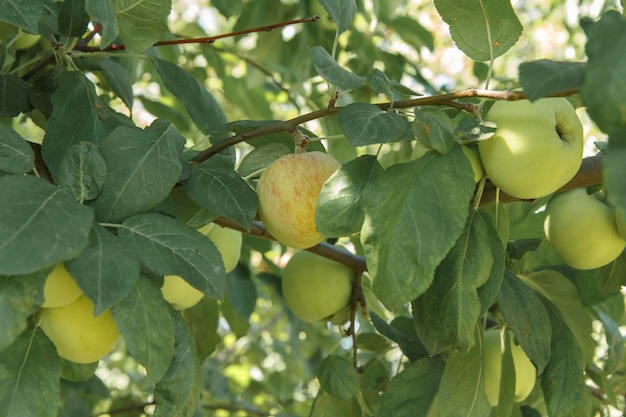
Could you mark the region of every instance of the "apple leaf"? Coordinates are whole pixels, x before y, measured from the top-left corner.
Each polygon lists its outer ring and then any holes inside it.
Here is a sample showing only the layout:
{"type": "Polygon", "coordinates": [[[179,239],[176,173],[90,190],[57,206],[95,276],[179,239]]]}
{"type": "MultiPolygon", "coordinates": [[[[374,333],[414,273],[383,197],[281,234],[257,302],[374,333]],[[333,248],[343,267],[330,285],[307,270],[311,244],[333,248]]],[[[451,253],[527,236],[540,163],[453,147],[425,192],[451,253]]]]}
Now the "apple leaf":
{"type": "Polygon", "coordinates": [[[94,305],[94,314],[97,315],[118,302],[128,294],[134,286],[139,274],[139,264],[131,252],[124,247],[116,236],[106,230],[95,222],[89,236],[89,242],[86,248],[76,257],[65,263],[67,270],[76,281],[80,288],[92,301],[94,305]]]}
{"type": "Polygon", "coordinates": [[[364,85],[366,79],[351,72],[340,66],[334,58],[321,46],[315,46],[310,48],[310,52],[312,57],[314,67],[325,80],[343,90],[351,90],[356,89],[364,85]]]}
{"type": "Polygon", "coordinates": [[[364,415],[356,400],[342,400],[332,396],[324,390],[319,390],[317,395],[313,403],[312,408],[308,416],[311,417],[326,417],[330,416],[353,417],[360,417],[364,415]]]}
{"type": "Polygon", "coordinates": [[[3,139],[0,142],[0,174],[24,174],[32,170],[34,166],[34,152],[26,140],[5,124],[0,124],[0,137],[3,139]]]}
{"type": "Polygon", "coordinates": [[[417,337],[412,318],[400,316],[395,318],[390,324],[386,322],[374,312],[369,312],[373,324],[378,332],[398,344],[404,355],[412,362],[428,355],[428,353],[417,337]]]}
{"type": "Polygon", "coordinates": [[[112,308],[112,312],[128,349],[135,359],[146,368],[149,381],[153,383],[160,380],[166,373],[174,354],[174,347],[175,333],[174,322],[167,303],[163,297],[159,288],[149,279],[142,275],[136,282],[129,294],[112,308]]]}
{"type": "Polygon", "coordinates": [[[224,295],[226,284],[224,267],[221,255],[215,245],[207,237],[177,220],[166,216],[154,213],[146,213],[131,217],[125,220],[119,230],[118,235],[121,240],[137,257],[143,268],[157,275],[179,275],[193,286],[212,298],[221,299],[224,295]]]}
{"type": "Polygon", "coordinates": [[[421,108],[414,108],[415,119],[412,123],[412,130],[417,140],[429,149],[432,149],[441,154],[446,153],[454,146],[456,139],[452,121],[438,106],[425,106],[421,108]]]}
{"type": "Polygon", "coordinates": [[[14,74],[2,74],[0,77],[0,117],[13,117],[17,116],[21,113],[26,113],[32,109],[32,105],[28,99],[29,91],[31,89],[30,85],[14,74]]]}
{"type": "MultiPolygon", "coordinates": [[[[516,372],[511,349],[512,337],[508,332],[504,332],[504,344],[505,348],[502,352],[501,360],[500,379],[500,388],[498,400],[498,404],[496,406],[496,416],[510,416],[514,405],[516,377],[516,372]]],[[[483,356],[483,363],[485,362],[485,358],[483,356]]]]}
{"type": "Polygon", "coordinates": [[[581,62],[552,61],[545,59],[527,62],[523,62],[519,67],[519,78],[525,94],[528,99],[532,101],[557,93],[577,89],[580,87],[583,82],[586,64],[581,62]]]}
{"type": "Polygon", "coordinates": [[[83,35],[87,29],[90,19],[85,9],[85,0],[65,0],[60,5],[58,13],[58,28],[59,34],[68,37],[79,37],[83,35]]]}
{"type": "Polygon", "coordinates": [[[363,193],[367,184],[370,179],[380,167],[377,162],[375,156],[369,155],[363,155],[345,164],[330,177],[323,186],[318,199],[315,213],[316,219],[316,227],[321,234],[328,237],[348,236],[359,231],[364,221],[364,215],[362,207],[363,193]]]}
{"type": "Polygon", "coordinates": [[[394,98],[393,93],[393,88],[389,79],[385,73],[375,68],[367,77],[367,83],[372,90],[377,94],[381,94],[386,96],[392,102],[394,98]]]}
{"type": "Polygon", "coordinates": [[[329,355],[320,363],[318,371],[318,377],[321,387],[332,396],[344,400],[348,400],[354,398],[358,391],[359,385],[359,375],[351,362],[347,359],[338,355],[329,355]]]}
{"type": "Polygon", "coordinates": [[[260,176],[262,170],[281,157],[289,154],[293,152],[293,149],[281,143],[268,143],[257,147],[245,155],[237,168],[237,172],[243,177],[247,177],[260,176]]]}
{"type": "Polygon", "coordinates": [[[609,315],[598,309],[598,317],[603,326],[606,340],[608,347],[606,355],[606,360],[604,366],[604,371],[608,373],[613,373],[618,371],[624,357],[625,351],[625,338],[621,333],[619,326],[609,315]]]}
{"type": "Polygon", "coordinates": [[[220,304],[220,308],[221,314],[228,324],[229,327],[238,339],[247,335],[250,329],[250,322],[248,318],[241,315],[234,306],[227,295],[220,304]]]}
{"type": "MultiPolygon", "coordinates": [[[[474,343],[475,324],[479,319],[483,308],[477,289],[490,279],[495,262],[504,267],[504,251],[502,245],[493,246],[490,242],[498,238],[497,233],[491,222],[491,218],[483,212],[471,209],[465,229],[447,255],[437,267],[432,285],[412,303],[416,330],[420,339],[432,356],[448,350],[456,350],[467,351],[474,343]]],[[[497,273],[502,275],[502,268],[497,273]]]]}
{"type": "Polygon", "coordinates": [[[77,256],[87,245],[89,232],[94,216],[93,210],[79,204],[65,191],[41,179],[31,176],[15,175],[17,176],[0,176],[0,190],[2,190],[2,204],[0,204],[0,275],[24,275],[77,256]]]}
{"type": "Polygon", "coordinates": [[[98,22],[102,24],[102,28],[99,33],[101,36],[101,48],[105,48],[115,41],[119,33],[119,27],[113,6],[110,1],[92,0],[85,0],[85,6],[86,10],[93,18],[94,22],[98,22]]]}
{"type": "Polygon", "coordinates": [[[319,1],[334,22],[336,22],[338,34],[345,32],[351,25],[357,11],[357,5],[355,0],[319,0],[319,1]]]}
{"type": "Polygon", "coordinates": [[[107,163],[95,144],[84,141],[73,145],[68,149],[61,161],[57,181],[58,184],[72,194],[77,201],[81,202],[94,199],[100,194],[107,175],[107,163]]]}
{"type": "Polygon", "coordinates": [[[434,40],[433,33],[422,25],[418,20],[407,15],[400,15],[386,22],[388,28],[398,35],[407,43],[418,51],[424,47],[431,51],[434,51],[434,40]]]}
{"type": "MultiPolygon", "coordinates": [[[[490,415],[491,408],[485,392],[484,375],[482,360],[482,343],[475,343],[468,352],[453,351],[448,356],[441,380],[438,394],[435,401],[435,405],[440,412],[440,416],[453,417],[465,417],[469,416],[486,417],[490,415]]],[[[480,339],[478,333],[475,338],[480,339]]]]}
{"type": "Polygon", "coordinates": [[[435,5],[441,17],[449,26],[451,35],[458,48],[462,50],[467,56],[476,61],[489,61],[502,55],[516,43],[522,32],[523,28],[515,13],[509,1],[466,0],[435,0],[435,5]]]}
{"type": "Polygon", "coordinates": [[[249,269],[242,264],[238,264],[234,270],[228,273],[226,291],[228,298],[231,302],[234,308],[240,316],[248,320],[253,312],[255,308],[258,297],[256,287],[251,278],[251,273],[249,269]]]}
{"type": "Polygon", "coordinates": [[[143,212],[153,207],[165,198],[179,179],[182,172],[181,157],[185,140],[171,123],[159,118],[144,130],[139,128],[122,126],[117,128],[103,140],[99,148],[106,161],[109,173],[104,183],[101,194],[94,202],[97,219],[102,222],[119,222],[129,216],[143,212]]]}
{"type": "Polygon", "coordinates": [[[50,267],[46,269],[22,276],[12,276],[10,277],[0,276],[0,352],[8,346],[26,329],[28,322],[28,317],[38,310],[43,301],[43,289],[44,283],[50,271],[50,267]]]}
{"type": "Polygon", "coordinates": [[[542,373],[551,356],[550,347],[547,341],[551,339],[551,332],[549,316],[539,295],[515,276],[508,268],[504,274],[504,278],[498,296],[498,306],[508,326],[513,332],[521,347],[537,368],[538,375],[542,373]]]}
{"type": "Polygon", "coordinates": [[[626,114],[623,110],[626,106],[626,85],[623,81],[623,75],[626,70],[626,17],[616,11],[607,11],[602,17],[591,29],[585,49],[588,59],[584,77],[584,82],[580,91],[588,113],[601,130],[609,134],[613,134],[623,129],[626,124],[626,114]]]}
{"type": "Polygon", "coordinates": [[[119,26],[119,35],[128,51],[136,53],[142,52],[152,46],[156,41],[160,40],[165,31],[167,33],[167,18],[170,13],[171,7],[171,0],[111,0],[119,26]]]}
{"type": "Polygon", "coordinates": [[[46,0],[32,0],[26,3],[16,0],[2,2],[3,6],[0,10],[0,21],[6,22],[19,27],[31,33],[37,33],[39,19],[43,11],[46,0]]]}
{"type": "Polygon", "coordinates": [[[432,152],[417,160],[392,166],[385,171],[376,170],[365,188],[363,199],[365,219],[361,232],[361,238],[374,291],[385,306],[391,308],[413,300],[425,292],[431,284],[436,268],[453,246],[464,228],[468,214],[468,205],[474,191],[471,166],[460,147],[455,147],[448,153],[442,156],[432,152]]]}
{"type": "Polygon", "coordinates": [[[207,297],[203,297],[197,304],[189,308],[183,310],[182,314],[189,327],[194,343],[196,350],[196,355],[201,363],[212,353],[221,340],[218,330],[219,319],[220,319],[218,302],[214,299],[207,297]]]}
{"type": "Polygon", "coordinates": [[[171,314],[174,320],[175,338],[174,356],[164,377],[155,385],[154,394],[155,407],[154,412],[154,417],[187,416],[192,416],[197,409],[202,389],[202,375],[189,329],[181,316],[172,312],[171,314]]]}
{"type": "Polygon", "coordinates": [[[337,120],[342,131],[353,146],[363,146],[378,143],[385,143],[399,139],[408,131],[410,131],[410,123],[401,116],[394,112],[385,112],[375,105],[367,103],[352,103],[340,110],[338,114],[337,120]]]}
{"type": "Polygon", "coordinates": [[[439,387],[442,375],[444,371],[444,364],[440,359],[432,358],[422,358],[407,365],[402,371],[392,378],[382,397],[380,408],[377,414],[378,417],[411,417],[419,415],[427,415],[430,406],[434,399],[439,387]]]}
{"type": "Polygon", "coordinates": [[[626,178],[626,165],[622,162],[626,160],[626,128],[609,136],[609,146],[606,152],[603,163],[603,175],[607,193],[612,204],[621,209],[622,213],[626,213],[626,181],[623,180],[626,178]]]}
{"type": "Polygon", "coordinates": [[[124,103],[132,113],[134,97],[131,79],[126,68],[116,61],[108,58],[96,59],[103,75],[109,84],[112,90],[124,103]]]}
{"type": "Polygon", "coordinates": [[[56,417],[60,403],[60,371],[57,353],[55,347],[39,328],[35,328],[33,331],[25,332],[8,347],[0,352],[0,415],[8,417],[56,417]]]}

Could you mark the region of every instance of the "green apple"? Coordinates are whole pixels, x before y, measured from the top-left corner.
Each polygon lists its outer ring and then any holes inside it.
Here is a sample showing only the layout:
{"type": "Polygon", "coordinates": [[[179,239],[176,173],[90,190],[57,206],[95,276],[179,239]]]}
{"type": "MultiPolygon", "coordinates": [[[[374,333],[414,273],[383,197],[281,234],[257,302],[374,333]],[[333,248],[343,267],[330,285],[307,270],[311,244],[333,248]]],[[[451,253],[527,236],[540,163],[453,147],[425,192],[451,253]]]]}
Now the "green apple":
{"type": "Polygon", "coordinates": [[[314,151],[286,155],[271,163],[264,171],[257,184],[257,191],[259,198],[259,215],[264,225],[271,235],[282,244],[297,249],[304,249],[316,245],[326,238],[315,228],[315,211],[318,198],[322,187],[328,179],[341,165],[331,156],[322,152],[314,151]]]}
{"type": "Polygon", "coordinates": [[[15,44],[16,50],[24,50],[29,48],[35,45],[41,38],[41,36],[37,34],[32,34],[23,32],[20,30],[15,39],[15,44]]]}
{"type": "MultiPolygon", "coordinates": [[[[488,330],[484,333],[483,342],[485,381],[485,389],[489,402],[493,407],[499,403],[500,386],[502,367],[502,357],[503,355],[500,330],[493,328],[488,330]]],[[[521,347],[513,342],[514,334],[509,331],[509,348],[512,355],[515,374],[515,395],[514,399],[517,403],[527,398],[533,389],[536,381],[536,369],[526,354],[521,347]]]]}
{"type": "Polygon", "coordinates": [[[504,192],[514,197],[522,199],[534,199],[548,195],[556,191],[574,177],[581,165],[583,154],[583,132],[582,125],[572,105],[564,98],[543,98],[531,103],[529,100],[509,101],[497,101],[489,111],[485,119],[497,123],[495,135],[488,139],[479,141],[480,158],[489,179],[504,192]]]}
{"type": "Polygon", "coordinates": [[[577,269],[586,270],[598,268],[608,264],[614,260],[622,253],[626,246],[626,242],[618,232],[614,210],[593,195],[588,195],[584,188],[578,188],[557,195],[548,202],[544,224],[544,230],[547,240],[567,265],[577,269]]]}
{"type": "Polygon", "coordinates": [[[108,354],[113,348],[119,338],[120,333],[109,308],[97,316],[93,316],[94,306],[91,300],[86,295],[82,295],[73,302],[62,307],[44,308],[39,312],[39,325],[55,346],[59,355],[63,358],[76,363],[91,363],[99,360],[108,354]]]}
{"type": "Polygon", "coordinates": [[[195,288],[181,277],[176,275],[166,275],[161,289],[164,299],[170,303],[174,309],[181,310],[192,307],[200,301],[204,295],[201,291],[195,288]]]}
{"type": "Polygon", "coordinates": [[[57,264],[49,274],[44,284],[44,300],[42,307],[47,308],[64,306],[76,300],[79,296],[83,294],[81,290],[66,269],[62,262],[57,264]]]}
{"type": "Polygon", "coordinates": [[[222,256],[226,272],[228,273],[234,269],[238,263],[240,258],[242,245],[242,233],[234,229],[226,228],[216,224],[215,223],[206,235],[216,246],[222,256]]]}
{"type": "Polygon", "coordinates": [[[474,182],[477,183],[481,180],[484,174],[484,169],[480,157],[478,149],[476,146],[460,145],[465,155],[468,159],[471,165],[473,173],[474,182]]]}
{"type": "Polygon", "coordinates": [[[354,273],[350,267],[307,251],[299,251],[290,258],[283,272],[282,281],[282,291],[286,304],[296,317],[308,322],[313,322],[328,319],[341,310],[350,302],[352,291],[352,285],[354,273]]]}

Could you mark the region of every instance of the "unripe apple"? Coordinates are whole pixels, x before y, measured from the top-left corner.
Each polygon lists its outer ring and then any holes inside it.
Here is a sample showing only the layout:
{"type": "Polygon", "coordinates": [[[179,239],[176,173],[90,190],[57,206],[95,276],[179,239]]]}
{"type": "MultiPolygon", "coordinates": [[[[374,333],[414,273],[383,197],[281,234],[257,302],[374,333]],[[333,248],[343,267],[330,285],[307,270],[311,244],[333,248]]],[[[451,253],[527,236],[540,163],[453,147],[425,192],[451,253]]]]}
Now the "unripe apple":
{"type": "Polygon", "coordinates": [[[264,171],[257,185],[257,191],[259,198],[259,215],[266,229],[281,243],[296,249],[305,249],[320,243],[325,237],[318,232],[315,226],[315,209],[322,186],[335,171],[340,168],[340,164],[331,156],[323,152],[313,151],[286,155],[273,162],[264,171]]]}
{"type": "Polygon", "coordinates": [[[241,255],[242,241],[242,233],[233,229],[223,227],[215,223],[206,235],[215,245],[219,251],[223,259],[225,270],[227,273],[233,270],[238,263],[241,255]]]}
{"type": "MultiPolygon", "coordinates": [[[[502,358],[503,354],[501,346],[500,329],[490,329],[485,332],[483,337],[485,376],[485,389],[489,403],[493,406],[497,405],[499,401],[500,387],[502,367],[502,358]]],[[[509,348],[512,355],[515,374],[515,401],[520,402],[527,398],[532,391],[536,381],[536,369],[526,354],[521,347],[513,342],[513,334],[509,331],[509,348]]]]}
{"type": "Polygon", "coordinates": [[[482,164],[490,180],[505,193],[520,199],[534,199],[551,194],[567,183],[579,170],[583,155],[583,134],[582,125],[572,105],[564,98],[545,98],[532,102],[525,100],[496,102],[487,113],[486,120],[495,122],[497,126],[494,136],[488,139],[479,141],[478,145],[482,164]]]}
{"type": "Polygon", "coordinates": [[[201,291],[195,288],[181,277],[176,275],[166,275],[161,289],[164,299],[170,303],[174,309],[181,310],[192,307],[200,301],[204,295],[201,291]]]}
{"type": "Polygon", "coordinates": [[[63,263],[61,262],[55,265],[55,266],[46,279],[44,286],[44,300],[42,307],[47,308],[64,306],[76,300],[79,296],[83,294],[81,290],[66,269],[63,263]]]}
{"type": "Polygon", "coordinates": [[[296,317],[308,322],[313,322],[331,318],[335,314],[343,309],[350,302],[352,291],[352,285],[354,273],[350,267],[307,251],[299,251],[292,256],[285,267],[282,278],[282,290],[286,304],[296,317]]]}
{"type": "Polygon", "coordinates": [[[37,34],[32,34],[24,32],[20,30],[15,39],[15,44],[16,50],[24,50],[29,48],[35,45],[41,39],[41,35],[37,34]]]}
{"type": "Polygon", "coordinates": [[[95,317],[93,316],[94,306],[91,300],[85,295],[82,295],[73,302],[61,307],[45,308],[40,311],[40,327],[56,347],[59,356],[76,363],[91,363],[99,360],[108,354],[114,347],[120,335],[118,328],[114,320],[110,308],[95,317]]]}
{"type": "Polygon", "coordinates": [[[614,260],[622,253],[626,246],[626,241],[619,235],[614,210],[592,195],[588,195],[584,188],[578,188],[557,195],[548,202],[544,224],[544,231],[548,241],[566,264],[577,269],[585,270],[598,268],[608,264],[614,260]]]}

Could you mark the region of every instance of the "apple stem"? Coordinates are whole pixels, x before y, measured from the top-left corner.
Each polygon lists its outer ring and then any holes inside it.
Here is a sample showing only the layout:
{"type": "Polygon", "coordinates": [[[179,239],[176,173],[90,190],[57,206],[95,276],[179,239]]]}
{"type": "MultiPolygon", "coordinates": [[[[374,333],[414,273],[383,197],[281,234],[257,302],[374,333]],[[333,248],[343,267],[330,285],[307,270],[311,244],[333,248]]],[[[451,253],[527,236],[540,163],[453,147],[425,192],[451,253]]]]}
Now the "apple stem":
{"type": "Polygon", "coordinates": [[[299,130],[295,128],[288,131],[294,140],[295,146],[295,154],[303,153],[306,149],[309,141],[309,137],[305,135],[299,130]]]}

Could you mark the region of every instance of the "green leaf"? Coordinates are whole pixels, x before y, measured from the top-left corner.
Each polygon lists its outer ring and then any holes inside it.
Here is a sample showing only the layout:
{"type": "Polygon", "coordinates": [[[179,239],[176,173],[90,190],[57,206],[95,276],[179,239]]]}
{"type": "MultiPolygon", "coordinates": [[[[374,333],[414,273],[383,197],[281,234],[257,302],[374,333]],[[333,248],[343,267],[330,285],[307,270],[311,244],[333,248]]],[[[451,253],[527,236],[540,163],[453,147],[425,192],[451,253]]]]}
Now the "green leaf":
{"type": "Polygon", "coordinates": [[[626,178],[626,166],[623,162],[626,158],[626,127],[620,131],[609,136],[609,146],[603,161],[603,174],[604,182],[610,202],[615,206],[621,209],[622,213],[626,213],[626,183],[623,178],[626,178]]]}
{"type": "Polygon", "coordinates": [[[424,47],[432,51],[434,48],[434,41],[433,34],[416,20],[408,16],[399,16],[387,22],[387,27],[395,32],[407,43],[418,51],[424,47]]]}
{"type": "Polygon", "coordinates": [[[179,314],[171,313],[174,319],[175,337],[175,343],[174,356],[164,377],[155,385],[154,396],[155,406],[154,417],[169,417],[174,416],[191,417],[197,409],[202,387],[202,377],[199,363],[196,356],[192,338],[185,322],[179,314]]]}
{"type": "Polygon", "coordinates": [[[31,88],[30,85],[15,75],[11,74],[0,74],[0,117],[13,117],[17,116],[21,113],[27,113],[33,108],[28,98],[28,95],[31,88]]]}
{"type": "Polygon", "coordinates": [[[107,175],[107,166],[104,158],[96,146],[90,142],[81,142],[71,146],[65,154],[61,162],[58,175],[57,183],[66,190],[79,202],[95,199],[101,191],[107,175]]]}
{"type": "Polygon", "coordinates": [[[220,303],[220,310],[224,319],[225,319],[228,324],[228,326],[234,335],[238,338],[243,337],[247,335],[250,329],[250,322],[248,318],[241,315],[239,313],[235,308],[229,298],[225,297],[223,302],[220,303]]]}
{"type": "Polygon", "coordinates": [[[119,27],[113,6],[111,1],[93,0],[86,0],[86,10],[93,19],[93,21],[101,24],[103,29],[99,32],[101,36],[101,47],[105,48],[113,43],[118,36],[119,32],[119,27]]]}
{"type": "Polygon", "coordinates": [[[504,252],[501,245],[497,245],[495,253],[490,242],[498,238],[497,233],[491,222],[491,218],[485,213],[471,209],[466,227],[454,246],[437,268],[433,282],[426,292],[412,303],[414,320],[418,336],[429,352],[431,356],[449,350],[468,351],[475,343],[474,336],[476,324],[482,311],[482,305],[477,289],[488,281],[492,274],[494,259],[501,258],[499,264],[503,267],[504,252]]]}
{"type": "Polygon", "coordinates": [[[351,25],[357,11],[357,7],[356,0],[319,0],[319,1],[327,12],[333,21],[336,22],[338,34],[345,32],[351,25]]]}
{"type": "Polygon", "coordinates": [[[323,390],[320,389],[314,401],[310,412],[309,417],[360,417],[364,415],[356,400],[341,400],[332,396],[323,390]]]}
{"type": "Polygon", "coordinates": [[[441,360],[433,358],[422,358],[410,364],[393,378],[383,395],[381,405],[377,417],[403,417],[426,416],[429,408],[434,399],[439,387],[442,375],[444,371],[444,364],[441,360]]]}
{"type": "Polygon", "coordinates": [[[414,110],[415,119],[412,123],[412,130],[418,141],[428,148],[436,151],[441,154],[447,153],[452,147],[456,141],[452,120],[437,106],[425,106],[414,110]]]}
{"type": "Polygon", "coordinates": [[[328,355],[322,362],[319,367],[318,373],[318,377],[321,387],[332,396],[344,400],[348,400],[354,398],[359,389],[359,377],[357,371],[349,360],[339,355],[328,355]]]}
{"type": "Polygon", "coordinates": [[[107,58],[102,58],[98,60],[98,62],[103,74],[113,91],[124,103],[128,108],[128,109],[132,111],[134,97],[132,85],[132,81],[126,69],[115,60],[107,58]]]}
{"type": "Polygon", "coordinates": [[[607,314],[598,309],[598,316],[603,326],[607,344],[608,346],[606,360],[604,367],[604,371],[611,374],[617,372],[623,360],[625,351],[625,340],[620,331],[618,324],[607,314]]]}
{"type": "Polygon", "coordinates": [[[128,349],[135,359],[146,368],[150,383],[160,381],[167,371],[174,354],[175,326],[168,304],[163,297],[159,288],[149,279],[142,275],[136,282],[129,294],[111,309],[121,334],[128,349]]]}
{"type": "Polygon", "coordinates": [[[539,295],[515,276],[511,271],[506,269],[498,298],[498,306],[509,328],[513,331],[519,344],[537,368],[537,373],[541,374],[551,357],[550,346],[547,341],[551,340],[552,333],[548,313],[539,295]]]}
{"type": "Polygon", "coordinates": [[[371,89],[377,94],[381,94],[385,95],[388,99],[393,101],[393,90],[389,79],[386,74],[381,71],[375,68],[367,77],[367,82],[371,89]]]}
{"type": "Polygon", "coordinates": [[[45,1],[43,0],[35,0],[24,2],[13,0],[11,1],[4,1],[2,7],[0,9],[0,20],[12,24],[21,28],[30,33],[37,33],[38,25],[38,21],[44,9],[45,1]]]}
{"type": "Polygon", "coordinates": [[[219,312],[218,301],[204,296],[197,304],[189,308],[183,310],[182,314],[189,327],[196,349],[196,353],[200,363],[209,356],[220,342],[222,337],[218,334],[219,312]]]}
{"type": "Polygon", "coordinates": [[[200,206],[219,215],[232,219],[249,231],[255,216],[258,205],[258,197],[256,193],[239,174],[235,171],[233,166],[226,157],[215,156],[200,164],[192,165],[190,177],[184,184],[187,194],[200,206]]]}
{"type": "Polygon", "coordinates": [[[130,52],[139,53],[144,51],[158,41],[167,30],[166,20],[171,11],[171,0],[111,0],[119,26],[119,35],[125,46],[130,52]]]}
{"type": "Polygon", "coordinates": [[[585,387],[584,376],[585,358],[579,348],[580,344],[570,325],[564,321],[563,312],[557,311],[547,301],[545,304],[549,314],[552,329],[551,348],[552,353],[551,358],[546,367],[541,378],[541,387],[543,392],[548,413],[551,417],[569,416],[571,412],[575,410],[579,404],[585,387]]]}
{"type": "Polygon", "coordinates": [[[371,177],[381,167],[377,164],[375,156],[364,155],[346,163],[329,178],[323,186],[318,199],[315,213],[316,217],[316,227],[321,234],[330,237],[348,236],[359,231],[364,221],[364,213],[362,207],[362,198],[367,184],[371,177]]]}
{"type": "Polygon", "coordinates": [[[118,235],[121,240],[138,258],[143,268],[157,275],[179,275],[194,287],[213,298],[221,299],[224,295],[226,284],[224,266],[221,256],[213,243],[205,236],[175,219],[155,213],[147,213],[127,218],[120,228],[118,235]]]}
{"type": "Polygon", "coordinates": [[[13,344],[0,353],[0,415],[7,417],[56,417],[60,401],[59,364],[55,346],[37,327],[35,330],[22,334],[13,344]]]}
{"type": "Polygon", "coordinates": [[[486,417],[490,415],[491,407],[485,394],[484,381],[484,374],[482,362],[482,343],[477,343],[467,352],[453,351],[448,356],[441,380],[438,394],[436,400],[436,404],[441,416],[452,417],[486,417]]]}
{"type": "Polygon", "coordinates": [[[7,277],[0,276],[0,352],[8,346],[26,329],[28,322],[28,317],[39,309],[39,307],[43,302],[43,285],[51,269],[47,268],[28,275],[7,277]]]}
{"type": "Polygon", "coordinates": [[[93,376],[99,365],[99,361],[94,362],[85,364],[72,362],[63,358],[59,357],[60,370],[60,374],[61,378],[69,381],[78,382],[84,382],[90,380],[93,376]]]}
{"type": "Polygon", "coordinates": [[[239,263],[235,269],[228,274],[226,290],[227,295],[234,308],[240,316],[247,320],[249,319],[255,308],[258,297],[256,287],[251,278],[251,271],[245,266],[239,263]]]}
{"type": "Polygon", "coordinates": [[[378,354],[383,354],[390,350],[391,346],[386,337],[383,336],[377,333],[361,331],[357,336],[357,343],[360,350],[371,353],[378,354]]]}
{"type": "Polygon", "coordinates": [[[615,11],[607,11],[591,30],[585,50],[588,56],[588,60],[584,76],[584,82],[580,91],[588,113],[594,121],[604,132],[612,134],[626,127],[626,86],[623,80],[623,75],[626,71],[626,17],[615,11]]]}
{"type": "Polygon", "coordinates": [[[378,143],[386,143],[401,138],[410,128],[409,122],[395,112],[385,112],[376,106],[368,103],[352,103],[340,110],[337,118],[340,128],[353,146],[363,146],[378,143]]]}
{"type": "Polygon", "coordinates": [[[400,316],[395,318],[390,324],[386,322],[374,312],[370,312],[370,316],[377,331],[391,340],[397,343],[403,353],[410,361],[414,361],[426,356],[428,354],[424,346],[422,345],[417,336],[412,318],[400,316]]]}
{"type": "Polygon", "coordinates": [[[476,61],[489,61],[498,57],[510,49],[518,41],[523,29],[509,1],[465,0],[435,0],[435,5],[439,14],[449,26],[451,35],[458,48],[462,50],[467,56],[476,61]]]}
{"type": "Polygon", "coordinates": [[[171,123],[158,118],[146,130],[123,126],[116,129],[103,141],[99,148],[106,161],[109,172],[100,195],[94,202],[97,219],[103,222],[119,222],[129,216],[146,211],[165,199],[180,177],[182,168],[180,156],[182,152],[185,140],[171,123]]]}
{"type": "Polygon", "coordinates": [[[0,204],[0,275],[18,275],[27,274],[55,264],[60,261],[67,260],[79,254],[87,246],[89,232],[94,216],[93,210],[79,204],[65,191],[41,179],[30,176],[0,176],[0,190],[2,190],[2,204],[0,204]]]}
{"type": "Polygon", "coordinates": [[[472,177],[470,163],[459,146],[444,155],[429,153],[415,161],[392,166],[385,171],[376,170],[366,187],[363,200],[365,220],[361,233],[361,238],[370,274],[373,280],[373,289],[383,304],[389,308],[411,301],[424,293],[431,283],[436,268],[453,246],[463,230],[468,213],[467,208],[475,186],[472,177]]]}
{"type": "Polygon", "coordinates": [[[0,124],[0,174],[23,174],[32,170],[34,166],[34,153],[28,142],[12,129],[4,124],[0,124]]]}
{"type": "Polygon", "coordinates": [[[125,297],[134,287],[139,275],[139,264],[133,254],[124,247],[116,236],[106,230],[98,224],[94,223],[90,233],[88,246],[75,258],[65,262],[65,266],[70,274],[76,281],[80,288],[94,302],[94,314],[99,314],[125,297]]]}
{"type": "Polygon", "coordinates": [[[365,83],[366,79],[351,72],[340,66],[334,58],[321,46],[315,46],[310,48],[310,51],[314,67],[325,80],[343,90],[351,90],[359,88],[365,83]]]}
{"type": "Polygon", "coordinates": [[[192,74],[177,65],[162,59],[154,58],[153,61],[158,72],[166,88],[183,102],[191,118],[198,127],[208,134],[220,132],[225,126],[227,122],[226,116],[213,96],[192,74]]]}
{"type": "Polygon", "coordinates": [[[58,29],[60,34],[67,37],[81,37],[87,30],[87,26],[90,20],[85,8],[85,0],[65,0],[60,4],[58,23],[58,29]]]}
{"type": "Polygon", "coordinates": [[[529,62],[523,62],[519,67],[519,78],[525,94],[531,101],[557,93],[571,90],[579,88],[583,82],[586,63],[577,62],[554,61],[543,59],[529,62]]]}
{"type": "Polygon", "coordinates": [[[281,143],[267,143],[257,147],[245,155],[237,168],[237,172],[244,178],[250,177],[259,176],[262,171],[274,161],[293,152],[293,150],[281,143]]]}

